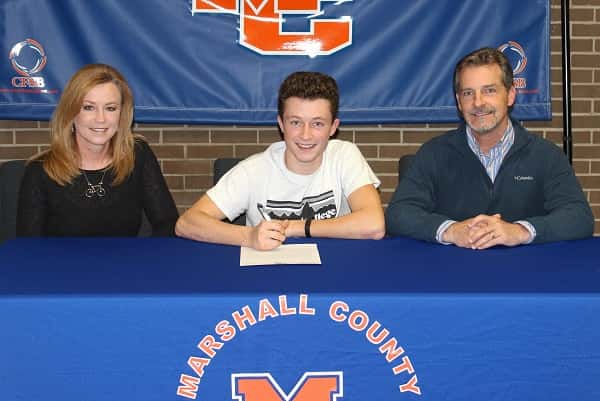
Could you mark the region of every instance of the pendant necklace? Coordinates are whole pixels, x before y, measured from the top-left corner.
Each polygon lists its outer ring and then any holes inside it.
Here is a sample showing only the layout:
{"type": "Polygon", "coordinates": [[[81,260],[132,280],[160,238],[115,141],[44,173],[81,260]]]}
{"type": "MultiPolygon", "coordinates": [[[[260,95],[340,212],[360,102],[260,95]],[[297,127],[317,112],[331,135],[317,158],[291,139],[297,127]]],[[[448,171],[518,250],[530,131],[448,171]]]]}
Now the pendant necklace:
{"type": "Polygon", "coordinates": [[[107,170],[105,169],[101,177],[99,182],[95,185],[91,183],[85,171],[81,170],[86,181],[88,186],[84,193],[87,198],[92,198],[95,194],[99,197],[103,197],[106,195],[106,191],[103,186],[103,181],[107,170]]]}

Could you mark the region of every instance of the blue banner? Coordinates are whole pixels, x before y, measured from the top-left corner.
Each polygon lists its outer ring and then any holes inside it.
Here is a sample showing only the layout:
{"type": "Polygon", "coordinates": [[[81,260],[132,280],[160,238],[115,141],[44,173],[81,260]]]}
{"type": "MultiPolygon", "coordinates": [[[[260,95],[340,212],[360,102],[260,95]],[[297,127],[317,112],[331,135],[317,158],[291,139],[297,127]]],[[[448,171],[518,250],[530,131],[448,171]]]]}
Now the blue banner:
{"type": "Polygon", "coordinates": [[[339,82],[341,95],[340,116],[343,123],[365,124],[411,122],[446,122],[458,120],[452,85],[453,67],[463,55],[483,46],[499,47],[509,58],[513,66],[518,95],[512,116],[522,120],[551,119],[550,78],[549,1],[493,0],[464,0],[456,2],[397,0],[63,0],[1,0],[0,10],[0,119],[48,120],[66,82],[75,71],[85,64],[99,62],[111,64],[123,72],[134,90],[136,121],[154,123],[234,124],[274,124],[276,114],[278,85],[289,73],[299,70],[315,70],[331,74],[339,82]]]}

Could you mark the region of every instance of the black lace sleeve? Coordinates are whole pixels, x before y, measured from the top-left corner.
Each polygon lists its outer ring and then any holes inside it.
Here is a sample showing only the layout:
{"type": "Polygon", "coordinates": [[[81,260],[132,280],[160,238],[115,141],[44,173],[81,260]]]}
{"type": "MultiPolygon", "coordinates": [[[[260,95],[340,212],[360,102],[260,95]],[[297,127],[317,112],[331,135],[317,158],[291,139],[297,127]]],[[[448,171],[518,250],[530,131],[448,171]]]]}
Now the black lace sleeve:
{"type": "Polygon", "coordinates": [[[32,161],[27,166],[20,187],[18,205],[16,235],[20,237],[28,237],[43,236],[47,212],[47,197],[44,188],[44,179],[45,173],[42,166],[42,162],[38,161],[32,161]]]}
{"type": "Polygon", "coordinates": [[[169,191],[157,160],[154,154],[147,143],[141,141],[137,143],[141,148],[141,156],[143,159],[143,195],[144,211],[152,226],[152,236],[173,236],[175,224],[178,217],[178,212],[170,192],[169,191]]]}

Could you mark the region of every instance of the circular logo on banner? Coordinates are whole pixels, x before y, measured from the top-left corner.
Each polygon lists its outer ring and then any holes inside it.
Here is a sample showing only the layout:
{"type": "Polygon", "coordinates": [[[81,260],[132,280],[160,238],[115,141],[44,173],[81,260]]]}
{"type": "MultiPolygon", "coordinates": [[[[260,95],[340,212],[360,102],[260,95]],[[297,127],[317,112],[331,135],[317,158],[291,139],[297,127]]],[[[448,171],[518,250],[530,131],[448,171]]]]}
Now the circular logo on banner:
{"type": "Polygon", "coordinates": [[[40,43],[32,39],[29,38],[15,44],[12,48],[9,54],[9,58],[14,69],[22,76],[29,76],[41,72],[46,65],[47,59],[44,49],[40,43]]]}
{"type": "Polygon", "coordinates": [[[513,41],[509,41],[506,43],[501,45],[498,49],[507,57],[511,64],[513,71],[514,75],[518,74],[524,71],[527,64],[527,58],[525,52],[523,48],[519,43],[513,41]]]}

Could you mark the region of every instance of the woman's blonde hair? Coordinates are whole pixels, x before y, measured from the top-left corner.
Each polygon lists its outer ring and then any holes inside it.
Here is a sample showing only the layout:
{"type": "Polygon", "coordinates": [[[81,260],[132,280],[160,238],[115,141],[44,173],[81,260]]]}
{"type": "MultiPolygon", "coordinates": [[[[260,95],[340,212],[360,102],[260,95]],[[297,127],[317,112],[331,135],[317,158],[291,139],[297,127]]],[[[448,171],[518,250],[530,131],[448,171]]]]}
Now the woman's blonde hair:
{"type": "Polygon", "coordinates": [[[61,185],[70,184],[74,178],[80,175],[80,156],[75,137],[74,120],[81,110],[85,95],[95,86],[107,83],[115,84],[121,95],[121,105],[119,125],[116,134],[111,138],[109,151],[112,158],[111,168],[114,175],[113,185],[117,185],[123,182],[134,168],[134,148],[135,138],[131,130],[133,119],[133,98],[130,88],[122,74],[113,67],[105,64],[90,64],[83,67],[74,74],[66,85],[50,122],[51,132],[51,141],[50,148],[34,158],[42,159],[45,172],[55,181],[61,185]]]}

